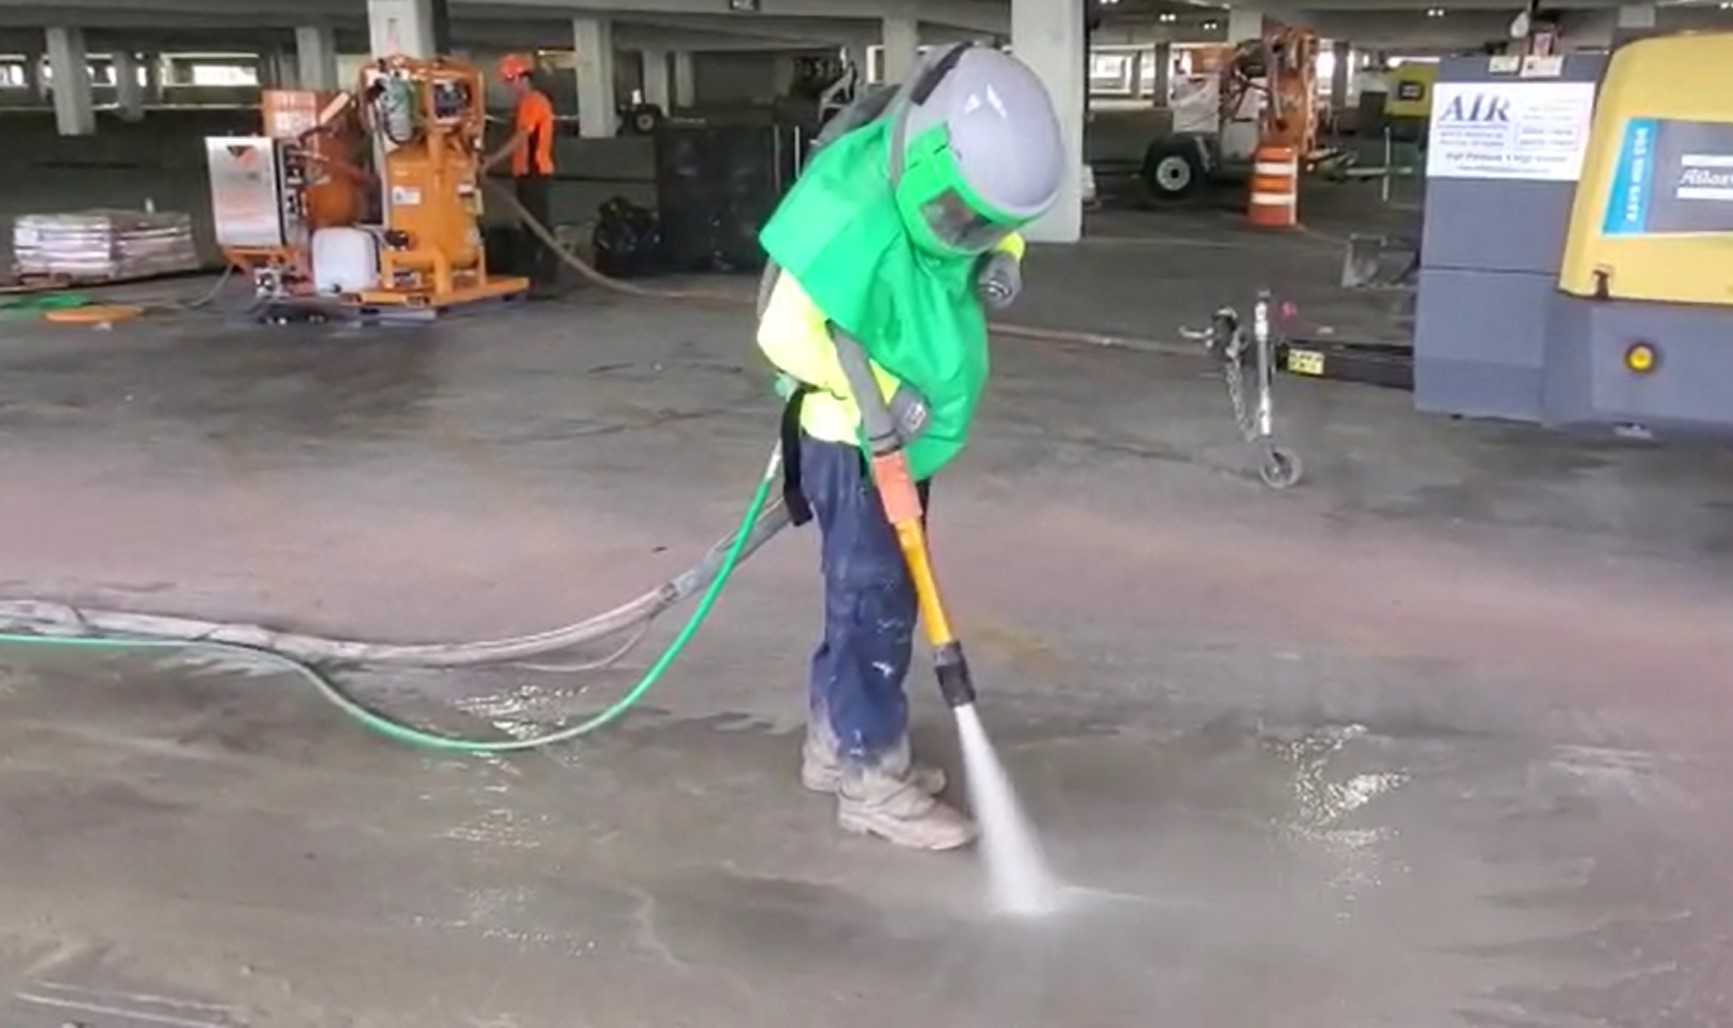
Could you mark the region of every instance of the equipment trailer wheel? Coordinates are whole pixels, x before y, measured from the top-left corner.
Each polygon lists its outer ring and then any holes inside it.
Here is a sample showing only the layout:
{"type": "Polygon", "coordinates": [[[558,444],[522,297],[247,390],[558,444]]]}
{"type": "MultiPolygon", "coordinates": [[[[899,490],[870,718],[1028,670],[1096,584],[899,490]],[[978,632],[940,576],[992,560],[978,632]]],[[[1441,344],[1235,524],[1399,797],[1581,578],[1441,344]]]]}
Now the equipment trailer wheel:
{"type": "Polygon", "coordinates": [[[1260,477],[1264,483],[1272,489],[1281,490],[1289,488],[1298,483],[1304,475],[1303,463],[1298,456],[1279,448],[1272,448],[1267,453],[1260,469],[1260,477]]]}
{"type": "Polygon", "coordinates": [[[1152,144],[1146,154],[1141,176],[1151,195],[1160,200],[1177,200],[1192,194],[1204,180],[1206,174],[1196,143],[1186,140],[1163,140],[1152,144]]]}

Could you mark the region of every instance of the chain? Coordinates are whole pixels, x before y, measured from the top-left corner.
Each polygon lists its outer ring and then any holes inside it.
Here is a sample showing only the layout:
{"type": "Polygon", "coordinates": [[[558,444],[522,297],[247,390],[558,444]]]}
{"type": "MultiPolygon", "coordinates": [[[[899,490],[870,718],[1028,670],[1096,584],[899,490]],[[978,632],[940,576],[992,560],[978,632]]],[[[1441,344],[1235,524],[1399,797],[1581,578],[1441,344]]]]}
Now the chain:
{"type": "Polygon", "coordinates": [[[1231,334],[1221,341],[1223,348],[1223,371],[1236,424],[1247,443],[1258,441],[1257,427],[1246,403],[1240,327],[1236,324],[1231,334]]]}

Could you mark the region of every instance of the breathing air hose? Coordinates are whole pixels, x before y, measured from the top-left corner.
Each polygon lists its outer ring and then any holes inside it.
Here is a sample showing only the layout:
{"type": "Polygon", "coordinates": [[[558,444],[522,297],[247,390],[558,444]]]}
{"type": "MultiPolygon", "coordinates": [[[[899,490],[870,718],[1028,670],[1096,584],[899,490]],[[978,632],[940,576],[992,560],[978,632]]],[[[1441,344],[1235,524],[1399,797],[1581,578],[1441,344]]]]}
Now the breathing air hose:
{"type": "MultiPolygon", "coordinates": [[[[532,215],[511,192],[494,179],[484,179],[491,194],[537,238],[584,279],[599,287],[625,296],[728,307],[751,308],[754,300],[745,296],[705,289],[669,289],[642,286],[606,275],[565,248],[551,230],[532,215]]],[[[1194,357],[1198,354],[1196,345],[1112,334],[1047,328],[1004,322],[991,322],[989,330],[1000,336],[1067,345],[1121,349],[1152,353],[1194,357]]]]}
{"type": "MultiPolygon", "coordinates": [[[[0,632],[0,645],[124,652],[128,651],[206,649],[280,664],[305,678],[337,709],[370,730],[393,741],[431,750],[477,753],[522,752],[570,742],[610,724],[631,709],[664,676],[705,622],[740,561],[788,522],[779,505],[771,510],[772,487],[780,475],[780,450],[770,460],[736,532],[727,540],[694,608],[675,637],[632,687],[606,708],[574,724],[534,737],[486,740],[447,735],[409,725],[366,706],[335,685],[315,664],[262,643],[253,645],[222,641],[225,631],[262,632],[255,626],[204,625],[205,631],[177,638],[100,634],[62,635],[41,632],[95,628],[81,611],[62,605],[0,604],[0,625],[33,628],[35,632],[0,632]],[[57,608],[73,619],[44,620],[44,608],[57,608]]],[[[476,644],[485,650],[525,653],[540,646],[542,652],[570,648],[571,631],[544,633],[534,645],[520,640],[504,648],[500,643],[476,644]]],[[[299,635],[300,648],[332,650],[332,641],[299,635]]],[[[663,598],[656,612],[666,609],[680,589],[673,583],[654,594],[663,598]]],[[[117,614],[107,616],[142,623],[152,620],[146,616],[117,614]]],[[[702,564],[681,578],[695,580],[704,574],[702,564]]],[[[384,650],[414,651],[414,647],[380,647],[384,650]]],[[[437,666],[400,660],[399,665],[437,666]]],[[[646,624],[654,613],[642,613],[646,624]]],[[[153,619],[167,624],[177,619],[153,619]]]]}

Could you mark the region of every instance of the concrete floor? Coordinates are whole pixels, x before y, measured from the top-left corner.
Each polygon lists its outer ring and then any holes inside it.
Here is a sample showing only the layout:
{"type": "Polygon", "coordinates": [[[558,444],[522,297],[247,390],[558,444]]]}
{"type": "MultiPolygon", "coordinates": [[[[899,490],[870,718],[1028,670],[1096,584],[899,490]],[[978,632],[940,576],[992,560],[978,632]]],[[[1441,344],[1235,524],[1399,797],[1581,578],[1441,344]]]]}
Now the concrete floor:
{"type": "MultiPolygon", "coordinates": [[[[1029,924],[987,917],[976,856],[907,854],[836,833],[828,805],[794,782],[803,667],[816,625],[812,535],[787,536],[752,561],[650,708],[583,746],[515,759],[434,758],[363,735],[291,677],[207,660],[0,651],[0,1025],[387,1026],[1116,1025],[1447,1026],[1727,1025],[1733,1018],[1733,751],[1724,695],[1733,648],[1733,461],[1725,451],[1575,443],[1529,429],[1417,417],[1401,393],[1283,380],[1283,424],[1311,469],[1306,487],[1277,495],[1256,484],[1210,367],[1192,359],[1003,341],[978,443],[936,489],[938,560],[977,663],[989,725],[1076,903],[1065,915],[1029,924]]],[[[244,331],[211,316],[156,317],[104,333],[12,321],[0,337],[0,521],[9,531],[0,591],[273,621],[367,637],[457,638],[537,628],[597,611],[685,564],[735,518],[769,445],[775,414],[741,315],[584,295],[422,329],[244,331]]],[[[1171,338],[1175,327],[1267,281],[1307,294],[1301,305],[1373,317],[1329,288],[1336,251],[1312,236],[1249,247],[1200,235],[1214,213],[1104,218],[1098,243],[1035,256],[1024,319],[1171,338]]],[[[470,730],[595,707],[642,663],[576,681],[518,672],[350,677],[366,699],[470,730]]],[[[930,753],[955,764],[946,715],[918,672],[916,721],[930,753]]]]}

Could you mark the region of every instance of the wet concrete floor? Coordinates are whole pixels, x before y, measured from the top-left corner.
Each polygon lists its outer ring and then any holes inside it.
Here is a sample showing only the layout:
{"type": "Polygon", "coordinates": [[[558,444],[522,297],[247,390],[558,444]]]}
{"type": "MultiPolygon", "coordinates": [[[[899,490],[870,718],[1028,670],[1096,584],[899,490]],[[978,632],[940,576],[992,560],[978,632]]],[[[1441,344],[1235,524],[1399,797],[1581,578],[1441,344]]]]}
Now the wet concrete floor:
{"type": "MultiPolygon", "coordinates": [[[[1263,490],[1227,421],[1221,384],[1202,361],[1004,341],[977,445],[935,489],[934,545],[982,682],[984,715],[1074,897],[1067,913],[1036,923],[989,918],[974,856],[906,854],[835,832],[827,804],[795,783],[803,666],[817,618],[811,535],[788,535],[748,564],[703,636],[642,712],[586,744],[531,756],[479,759],[422,754],[364,735],[289,674],[198,654],[99,654],[0,648],[0,1025],[129,1026],[1025,1025],[1578,1026],[1733,1024],[1733,805],[1726,692],[1733,649],[1733,459],[1723,450],[1573,442],[1528,429],[1417,417],[1400,393],[1284,381],[1282,420],[1310,475],[1288,494],[1263,490]]],[[[420,329],[243,331],[213,316],[157,317],[103,334],[9,321],[0,337],[0,524],[7,527],[0,591],[275,622],[375,638],[467,638],[543,627],[598,611],[684,565],[738,516],[771,441],[775,412],[739,314],[580,296],[420,329]]],[[[1218,259],[1140,239],[1036,256],[1026,318],[1164,335],[1260,277],[1307,281],[1325,301],[1326,247],[1299,239],[1218,259]]],[[[570,679],[517,671],[346,676],[367,700],[469,731],[595,708],[648,661],[648,650],[612,673],[570,679]]],[[[956,766],[945,714],[919,671],[911,685],[923,747],[956,766]]]]}

